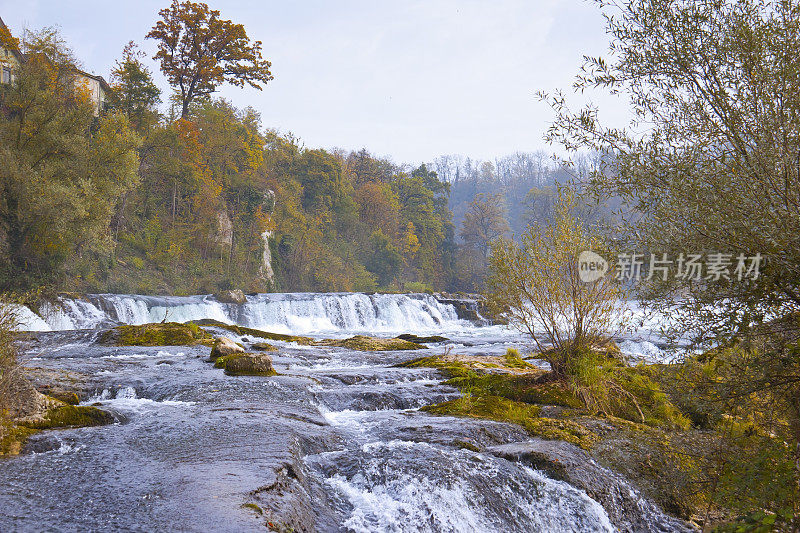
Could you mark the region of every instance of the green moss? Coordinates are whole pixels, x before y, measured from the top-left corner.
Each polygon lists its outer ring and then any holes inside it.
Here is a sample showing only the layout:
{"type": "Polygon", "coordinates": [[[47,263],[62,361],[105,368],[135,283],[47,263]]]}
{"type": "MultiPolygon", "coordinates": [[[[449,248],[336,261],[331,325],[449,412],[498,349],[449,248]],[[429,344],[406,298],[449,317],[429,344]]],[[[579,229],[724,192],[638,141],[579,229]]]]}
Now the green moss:
{"type": "Polygon", "coordinates": [[[453,440],[453,445],[457,447],[462,449],[466,449],[475,452],[481,452],[482,448],[478,446],[471,442],[463,440],[453,440]]]}
{"type": "Polygon", "coordinates": [[[31,429],[47,429],[73,427],[81,427],[107,425],[114,422],[114,417],[109,413],[91,406],[77,406],[64,404],[51,409],[47,413],[41,420],[21,423],[20,425],[31,429]]]}
{"type": "Polygon", "coordinates": [[[253,511],[260,515],[263,515],[263,511],[261,507],[256,504],[252,503],[245,503],[240,506],[244,509],[248,509],[253,511]]]}
{"type": "Polygon", "coordinates": [[[279,349],[278,348],[270,344],[263,342],[259,342],[251,345],[252,349],[259,351],[276,351],[279,349]]]}
{"type": "Polygon", "coordinates": [[[415,359],[395,365],[396,367],[405,368],[436,368],[442,371],[446,376],[450,378],[465,376],[475,372],[468,366],[459,362],[446,361],[437,356],[429,356],[415,359]]]}
{"type": "Polygon", "coordinates": [[[35,429],[21,426],[17,426],[5,421],[0,420],[0,457],[15,455],[19,454],[25,441],[33,434],[37,432],[35,429]]]}
{"type": "Polygon", "coordinates": [[[277,374],[268,358],[265,361],[264,356],[258,354],[242,353],[237,353],[217,358],[214,364],[214,368],[224,369],[226,374],[236,376],[273,376],[277,374]]]}
{"type": "Polygon", "coordinates": [[[536,369],[537,367],[523,360],[517,350],[513,348],[509,348],[504,356],[505,366],[509,368],[518,369],[536,369]]]}
{"type": "Polygon", "coordinates": [[[80,399],[77,393],[70,391],[56,390],[58,391],[51,391],[46,394],[50,395],[50,396],[70,405],[76,405],[80,403],[80,399]]]}
{"type": "Polygon", "coordinates": [[[210,345],[213,341],[213,337],[194,324],[171,323],[146,324],[137,326],[131,325],[119,326],[104,333],[99,340],[103,343],[121,346],[189,346],[197,344],[205,344],[210,345]]]}
{"type": "Polygon", "coordinates": [[[550,440],[564,440],[588,450],[599,439],[596,435],[584,427],[572,421],[546,418],[539,418],[540,407],[533,405],[514,401],[498,396],[465,396],[457,399],[425,407],[421,410],[437,415],[456,416],[463,416],[488,419],[517,424],[525,428],[531,435],[550,440]]]}
{"type": "Polygon", "coordinates": [[[380,351],[411,350],[424,349],[425,346],[405,340],[397,338],[387,339],[358,335],[353,337],[345,339],[327,339],[316,343],[321,345],[347,348],[352,350],[367,351],[380,351]]]}
{"type": "Polygon", "coordinates": [[[691,425],[690,421],[670,400],[658,384],[649,377],[647,366],[628,368],[620,368],[615,373],[615,381],[629,394],[635,398],[636,403],[623,396],[617,397],[613,407],[615,415],[631,421],[640,422],[642,413],[644,417],[644,423],[653,426],[678,429],[688,429],[691,425]]]}
{"type": "Polygon", "coordinates": [[[494,374],[478,374],[473,371],[469,371],[444,382],[457,388],[464,393],[501,396],[512,400],[531,404],[550,405],[557,405],[577,409],[583,408],[583,404],[566,384],[556,381],[542,382],[541,377],[532,375],[494,374]]]}

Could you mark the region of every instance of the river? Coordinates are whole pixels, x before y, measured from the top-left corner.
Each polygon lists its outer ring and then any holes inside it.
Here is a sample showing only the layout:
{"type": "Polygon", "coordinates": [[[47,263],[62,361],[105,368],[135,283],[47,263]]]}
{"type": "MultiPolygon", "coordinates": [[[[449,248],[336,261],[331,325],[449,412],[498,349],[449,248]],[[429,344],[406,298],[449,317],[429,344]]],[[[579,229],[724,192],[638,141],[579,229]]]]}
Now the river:
{"type": "MultiPolygon", "coordinates": [[[[21,456],[0,460],[0,531],[438,531],[445,532],[670,530],[674,523],[629,489],[630,497],[640,501],[641,515],[625,521],[577,488],[497,454],[473,451],[529,440],[522,428],[492,421],[431,416],[418,408],[459,396],[434,369],[394,367],[399,362],[448,350],[473,354],[502,354],[511,346],[524,349],[531,343],[519,334],[502,326],[480,326],[459,318],[455,308],[428,295],[272,294],[249,296],[246,305],[222,304],[207,296],[167,298],[126,295],[94,295],[85,300],[67,300],[61,309],[44,310],[42,317],[26,310],[26,329],[36,330],[22,355],[26,366],[79,375],[87,396],[84,402],[111,411],[118,422],[104,427],[42,432],[32,437],[21,456]],[[280,347],[273,357],[278,377],[230,377],[206,362],[208,347],[111,347],[95,343],[100,331],[114,324],[196,320],[206,318],[267,330],[327,338],[363,333],[388,337],[403,333],[445,335],[449,340],[415,352],[370,352],[270,341],[280,347]]],[[[225,332],[237,341],[253,341],[225,332]]]]}

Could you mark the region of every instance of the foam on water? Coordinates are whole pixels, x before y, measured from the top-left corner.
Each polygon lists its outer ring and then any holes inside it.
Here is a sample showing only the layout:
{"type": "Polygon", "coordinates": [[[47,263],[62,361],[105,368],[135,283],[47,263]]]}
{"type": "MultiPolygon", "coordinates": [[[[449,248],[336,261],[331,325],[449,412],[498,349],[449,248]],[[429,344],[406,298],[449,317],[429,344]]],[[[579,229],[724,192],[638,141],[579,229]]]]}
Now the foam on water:
{"type": "Polygon", "coordinates": [[[584,492],[565,483],[548,478],[539,472],[494,458],[486,458],[465,450],[453,450],[426,443],[394,440],[365,443],[361,448],[363,469],[350,476],[337,472],[325,479],[326,483],[340,494],[349,506],[349,513],[342,525],[355,532],[390,531],[431,531],[454,532],[493,531],[510,523],[519,524],[519,531],[570,532],[608,532],[615,531],[604,509],[584,492]],[[487,505],[487,498],[498,497],[504,502],[502,508],[487,505]],[[491,481],[493,495],[485,492],[487,479],[491,481]]]}
{"type": "Polygon", "coordinates": [[[140,413],[154,409],[166,407],[170,408],[177,407],[187,407],[195,405],[195,402],[190,402],[171,400],[156,401],[148,398],[139,398],[134,387],[122,387],[113,394],[108,389],[104,389],[101,394],[89,399],[85,404],[101,403],[105,406],[112,407],[124,411],[130,411],[140,413]]]}
{"type": "Polygon", "coordinates": [[[460,330],[471,327],[470,323],[459,320],[454,305],[441,303],[432,296],[424,294],[298,293],[272,293],[247,296],[246,304],[228,304],[219,302],[210,295],[179,297],[163,297],[109,294],[88,295],[86,300],[62,299],[58,305],[43,304],[40,316],[23,307],[19,310],[24,330],[63,330],[96,328],[112,322],[136,325],[165,321],[182,322],[206,319],[276,332],[305,333],[367,332],[378,333],[460,330]]]}

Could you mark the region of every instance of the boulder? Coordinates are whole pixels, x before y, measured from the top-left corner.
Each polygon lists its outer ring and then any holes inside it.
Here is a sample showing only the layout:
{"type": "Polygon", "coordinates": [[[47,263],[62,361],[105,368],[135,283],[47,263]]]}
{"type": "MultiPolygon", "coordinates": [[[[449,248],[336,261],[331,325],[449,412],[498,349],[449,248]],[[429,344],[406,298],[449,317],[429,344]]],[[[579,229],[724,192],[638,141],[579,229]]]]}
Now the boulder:
{"type": "Polygon", "coordinates": [[[445,342],[450,339],[445,337],[437,335],[427,336],[418,336],[414,334],[400,334],[397,338],[418,344],[435,343],[445,342]]]}
{"type": "Polygon", "coordinates": [[[187,346],[210,343],[212,337],[196,325],[170,322],[165,323],[155,323],[140,325],[128,325],[118,326],[101,334],[99,338],[99,343],[120,346],[187,346]]]}
{"type": "Polygon", "coordinates": [[[244,349],[228,337],[221,336],[216,338],[209,357],[209,361],[216,361],[218,358],[238,353],[243,353],[244,349]]]}
{"type": "Polygon", "coordinates": [[[252,349],[259,351],[277,351],[277,347],[265,342],[258,342],[251,345],[252,349]]]}
{"type": "Polygon", "coordinates": [[[426,347],[420,344],[397,338],[388,339],[358,335],[345,339],[328,339],[315,343],[319,345],[348,348],[352,350],[367,351],[384,351],[425,349],[426,347]]]}
{"type": "Polygon", "coordinates": [[[272,365],[272,360],[269,355],[262,353],[257,354],[251,353],[235,353],[230,355],[219,357],[214,364],[215,368],[223,368],[228,375],[272,376],[277,374],[272,365]]]}
{"type": "Polygon", "coordinates": [[[242,290],[237,289],[233,290],[220,291],[214,294],[215,299],[221,303],[238,304],[243,304],[247,302],[247,299],[245,295],[242,290]]]}

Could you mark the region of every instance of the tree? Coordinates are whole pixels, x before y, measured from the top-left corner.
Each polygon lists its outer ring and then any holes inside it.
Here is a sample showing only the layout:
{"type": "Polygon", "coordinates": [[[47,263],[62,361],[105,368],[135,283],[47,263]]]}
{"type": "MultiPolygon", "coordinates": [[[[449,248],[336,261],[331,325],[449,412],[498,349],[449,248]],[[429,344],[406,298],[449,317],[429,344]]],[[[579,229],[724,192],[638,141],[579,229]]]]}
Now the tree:
{"type": "MultiPolygon", "coordinates": [[[[687,356],[687,369],[700,365],[698,383],[709,385],[695,388],[704,403],[726,406],[723,430],[747,438],[735,426],[745,420],[772,445],[795,453],[794,515],[800,498],[800,382],[797,368],[800,300],[800,128],[800,65],[793,50],[800,44],[800,4],[795,0],[683,1],[631,0],[615,4],[615,13],[607,15],[607,32],[613,39],[611,58],[590,58],[576,82],[577,89],[597,88],[628,97],[635,120],[629,129],[603,126],[595,108],[570,109],[561,93],[548,99],[557,115],[548,137],[572,149],[589,149],[603,154],[602,165],[592,173],[592,183],[597,193],[621,196],[637,213],[623,230],[640,250],[669,254],[723,254],[720,259],[733,261],[728,272],[720,276],[656,278],[641,289],[655,307],[673,318],[678,334],[689,332],[696,347],[711,344],[721,347],[699,357],[687,356]],[[738,258],[758,255],[763,259],[758,275],[739,279],[734,270],[738,258]],[[775,333],[778,323],[789,333],[775,333]]],[[[756,507],[776,511],[774,499],[760,501],[756,507]]],[[[736,459],[724,454],[722,463],[736,459]]],[[[727,471],[732,478],[740,473],[727,471]]]]}
{"type": "Polygon", "coordinates": [[[588,149],[602,154],[601,165],[590,174],[596,192],[621,196],[639,215],[623,233],[638,236],[636,244],[644,251],[678,254],[723,252],[732,256],[761,254],[765,265],[757,278],[744,283],[724,278],[696,283],[676,277],[650,287],[658,305],[674,315],[680,315],[685,329],[699,333],[696,342],[721,341],[735,335],[753,320],[767,319],[800,309],[800,164],[800,93],[791,88],[800,84],[800,66],[789,50],[800,41],[800,6],[797,2],[756,0],[664,3],[653,0],[638,0],[622,3],[623,10],[608,19],[608,32],[614,37],[613,58],[591,58],[577,82],[578,88],[600,88],[628,96],[637,122],[649,124],[646,130],[603,127],[594,108],[572,111],[559,93],[549,99],[557,114],[548,139],[564,143],[569,149],[588,149]]]}
{"type": "Polygon", "coordinates": [[[142,63],[141,59],[145,54],[137,48],[135,43],[131,41],[124,47],[122,59],[117,62],[111,74],[111,85],[112,91],[110,97],[111,108],[125,114],[136,129],[141,133],[147,131],[158,119],[157,105],[160,101],[160,90],[155,84],[148,68],[142,63]]]}
{"type": "Polygon", "coordinates": [[[95,119],[89,96],[76,83],[74,58],[55,30],[48,29],[38,33],[27,33],[21,44],[27,60],[20,64],[14,82],[3,90],[0,118],[0,281],[1,287],[16,287],[31,283],[50,281],[69,263],[74,264],[96,253],[107,253],[112,247],[109,225],[113,208],[122,193],[135,185],[139,139],[123,116],[111,115],[95,119]]]}
{"type": "Polygon", "coordinates": [[[376,276],[380,286],[385,287],[389,285],[396,277],[399,273],[403,262],[403,258],[400,252],[393,244],[388,236],[386,236],[379,228],[370,235],[370,254],[365,262],[365,267],[376,276]]]}
{"type": "Polygon", "coordinates": [[[158,11],[161,18],[145,37],[158,40],[158,51],[154,58],[160,62],[162,70],[171,84],[178,90],[181,106],[181,118],[187,118],[192,103],[198,98],[207,97],[215,92],[220,84],[228,83],[241,87],[247,85],[259,89],[273,78],[270,71],[271,63],[261,57],[261,41],[252,41],[248,38],[243,25],[220,19],[220,11],[209,9],[208,4],[174,0],[170,7],[158,11]]]}
{"type": "Polygon", "coordinates": [[[549,364],[554,375],[562,377],[568,374],[573,363],[588,350],[600,347],[624,324],[619,302],[622,292],[614,277],[609,275],[590,282],[581,281],[577,256],[583,251],[597,251],[602,245],[570,212],[575,206],[574,194],[564,190],[557,203],[553,220],[542,227],[531,226],[520,238],[519,243],[504,239],[496,239],[490,258],[490,276],[488,282],[490,298],[496,308],[504,311],[511,323],[530,335],[549,364]]]}
{"type": "Polygon", "coordinates": [[[491,244],[494,240],[503,236],[510,231],[505,215],[506,211],[503,197],[500,193],[492,194],[485,194],[481,193],[474,198],[465,216],[460,234],[467,245],[478,250],[485,260],[491,251],[491,244]]]}

